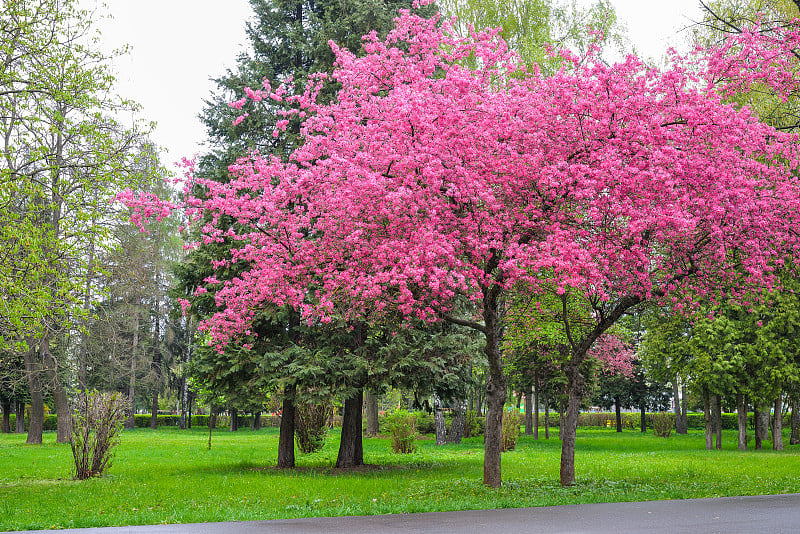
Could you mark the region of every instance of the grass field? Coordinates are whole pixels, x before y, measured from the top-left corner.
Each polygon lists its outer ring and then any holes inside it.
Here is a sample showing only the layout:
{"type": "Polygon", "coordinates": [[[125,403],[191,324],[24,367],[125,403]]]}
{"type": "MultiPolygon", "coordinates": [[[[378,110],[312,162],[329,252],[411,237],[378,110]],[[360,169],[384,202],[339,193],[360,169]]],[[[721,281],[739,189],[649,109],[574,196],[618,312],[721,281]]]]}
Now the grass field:
{"type": "Polygon", "coordinates": [[[787,446],[787,451],[735,451],[735,432],[725,432],[722,451],[705,451],[703,435],[697,431],[665,439],[630,431],[620,434],[608,429],[578,429],[577,452],[577,486],[562,489],[558,483],[560,441],[522,437],[516,450],[503,454],[503,488],[491,490],[482,486],[482,438],[466,439],[462,445],[437,447],[432,439],[421,440],[418,452],[408,455],[392,454],[388,438],[364,439],[365,461],[370,465],[353,473],[332,469],[339,441],[335,430],[323,451],[310,455],[297,455],[297,470],[276,470],[277,430],[214,432],[212,450],[207,450],[207,430],[145,429],[125,432],[108,476],[81,482],[72,480],[70,446],[54,444],[55,433],[46,433],[44,446],[26,446],[24,435],[0,435],[0,530],[17,530],[143,524],[272,519],[317,516],[357,515],[552,505],[596,502],[631,501],[800,492],[800,446],[787,446]]]}

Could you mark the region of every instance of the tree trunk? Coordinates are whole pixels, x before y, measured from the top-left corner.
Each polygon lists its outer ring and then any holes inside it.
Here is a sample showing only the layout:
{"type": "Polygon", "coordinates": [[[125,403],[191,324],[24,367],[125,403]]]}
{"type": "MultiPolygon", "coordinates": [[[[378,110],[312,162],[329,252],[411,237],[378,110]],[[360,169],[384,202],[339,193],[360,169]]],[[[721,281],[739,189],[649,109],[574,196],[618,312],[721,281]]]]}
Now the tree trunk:
{"type": "Polygon", "coordinates": [[[238,412],[237,408],[230,408],[230,413],[229,432],[236,432],[238,429],[238,412]]]}
{"type": "Polygon", "coordinates": [[[707,387],[704,384],[703,389],[704,419],[705,427],[705,442],[707,450],[713,450],[713,421],[711,405],[711,397],[707,387]]]}
{"type": "Polygon", "coordinates": [[[712,402],[715,434],[716,440],[716,449],[721,451],[722,445],[722,429],[721,406],[721,396],[717,395],[712,395],[712,402]]]}
{"type": "Polygon", "coordinates": [[[153,399],[151,409],[151,418],[150,425],[151,429],[156,430],[158,426],[159,394],[159,390],[161,378],[161,369],[162,355],[159,347],[160,335],[160,318],[156,315],[155,322],[155,326],[153,338],[153,359],[152,366],[156,377],[155,386],[153,389],[153,399]]]}
{"type": "Polygon", "coordinates": [[[646,433],[647,429],[646,416],[646,405],[643,401],[640,405],[640,423],[641,433],[646,433]]]}
{"type": "Polygon", "coordinates": [[[484,447],[484,470],[483,483],[490,487],[499,488],[501,484],[502,417],[506,396],[506,382],[502,367],[502,356],[500,346],[501,331],[498,313],[500,309],[499,299],[501,290],[495,286],[484,290],[483,309],[486,342],[485,349],[488,366],[488,374],[486,386],[486,409],[484,447]]]}
{"type": "Polygon", "coordinates": [[[763,438],[760,413],[761,415],[760,404],[754,403],[753,407],[754,415],[753,419],[754,429],[754,446],[755,450],[762,450],[762,440],[763,438]]]}
{"type": "Polygon", "coordinates": [[[156,430],[158,427],[158,421],[159,399],[159,394],[157,389],[153,391],[153,398],[151,408],[151,416],[150,425],[151,429],[156,430]]]}
{"type": "Polygon", "coordinates": [[[738,434],[738,449],[743,451],[747,449],[747,405],[746,405],[743,393],[737,393],[737,412],[738,434]]]}
{"type": "Polygon", "coordinates": [[[378,403],[378,395],[372,391],[368,390],[364,391],[365,398],[367,421],[367,434],[371,437],[377,436],[379,432],[378,403]]]}
{"type": "Polygon", "coordinates": [[[533,398],[533,389],[532,385],[528,385],[524,394],[525,398],[525,426],[524,435],[533,435],[533,398]]]}
{"type": "Polygon", "coordinates": [[[25,432],[25,405],[24,401],[17,401],[16,404],[15,433],[21,434],[25,432]]]}
{"type": "Polygon", "coordinates": [[[460,444],[463,437],[466,421],[466,400],[459,400],[454,402],[453,417],[449,431],[447,434],[447,443],[460,444]]]}
{"type": "Polygon", "coordinates": [[[446,426],[441,401],[438,395],[433,395],[433,405],[435,429],[435,441],[436,445],[444,445],[447,443],[446,426]]]}
{"type": "Polygon", "coordinates": [[[262,413],[259,411],[253,415],[253,419],[252,430],[254,431],[258,431],[261,429],[262,423],[262,413]]]}
{"type": "MultiPolygon", "coordinates": [[[[560,470],[560,482],[563,487],[574,485],[575,481],[575,445],[578,416],[583,393],[585,386],[585,380],[580,372],[576,363],[572,363],[567,371],[567,385],[569,397],[565,416],[562,416],[561,433],[562,448],[560,470]]],[[[573,359],[577,358],[573,354],[573,359]]]]}
{"type": "Polygon", "coordinates": [[[134,315],[134,323],[133,338],[131,354],[128,399],[130,410],[129,417],[125,424],[125,428],[130,429],[135,429],[135,408],[134,410],[135,400],[136,362],[136,353],[138,345],[139,333],[139,316],[137,311],[134,315]]]}
{"type": "Polygon", "coordinates": [[[773,450],[781,451],[784,450],[784,446],[782,436],[782,429],[783,425],[782,418],[782,395],[780,392],[774,402],[773,433],[773,450]]]}
{"type": "Polygon", "coordinates": [[[755,446],[755,450],[761,450],[763,446],[763,441],[768,439],[769,427],[769,406],[764,404],[763,402],[760,402],[754,406],[755,446]]]}
{"type": "Polygon", "coordinates": [[[549,399],[547,389],[547,384],[543,390],[544,402],[544,417],[545,439],[549,441],[550,435],[550,420],[549,403],[549,399]]]}
{"type": "Polygon", "coordinates": [[[49,343],[45,342],[44,346],[45,351],[42,354],[47,376],[51,386],[57,418],[57,432],[56,443],[69,443],[71,439],[72,429],[72,417],[69,400],[64,387],[59,376],[55,360],[49,350],[49,343]]]}
{"type": "Polygon", "coordinates": [[[44,420],[44,405],[42,383],[41,378],[42,364],[35,346],[31,346],[24,354],[24,359],[29,387],[30,397],[30,414],[27,439],[27,444],[41,444],[44,420]]]}
{"type": "MultiPolygon", "coordinates": [[[[186,425],[187,429],[191,429],[192,425],[193,404],[195,400],[194,394],[190,391],[188,395],[187,408],[187,416],[186,425]]],[[[238,421],[237,423],[237,430],[238,428],[238,421]]]]}
{"type": "Polygon", "coordinates": [[[58,372],[57,363],[50,350],[49,345],[50,338],[47,332],[40,341],[39,350],[46,378],[52,391],[57,420],[57,443],[66,443],[70,442],[71,436],[72,416],[68,398],[58,372]]]}
{"type": "Polygon", "coordinates": [[[682,415],[683,411],[682,408],[682,404],[685,404],[685,397],[682,402],[680,394],[681,390],[679,387],[679,377],[676,375],[673,381],[674,415],[675,413],[676,429],[676,434],[685,434],[687,433],[682,415]]]}
{"type": "Polygon", "coordinates": [[[534,403],[533,409],[534,415],[534,422],[533,435],[535,440],[538,440],[539,434],[539,406],[540,386],[538,378],[538,372],[534,372],[534,378],[535,386],[533,399],[534,403]]]}
{"type": "Polygon", "coordinates": [[[217,423],[218,412],[218,408],[213,402],[210,406],[210,413],[208,423],[209,429],[216,429],[217,423]]]}
{"type": "Polygon", "coordinates": [[[615,403],[616,428],[616,432],[621,433],[622,431],[622,425],[621,408],[619,399],[618,397],[614,399],[615,403]]]}
{"type": "Polygon", "coordinates": [[[683,382],[681,385],[681,395],[682,399],[681,408],[681,431],[676,432],[684,435],[688,433],[688,406],[687,397],[686,386],[683,382]]]}
{"type": "Polygon", "coordinates": [[[796,400],[792,402],[791,409],[791,428],[790,445],[800,444],[800,412],[798,412],[798,408],[800,408],[800,403],[796,400]]]}
{"type": "Polygon", "coordinates": [[[362,419],[363,390],[358,390],[358,392],[345,400],[340,445],[336,465],[337,468],[350,468],[363,465],[362,419]]]}
{"type": "Polygon", "coordinates": [[[2,400],[3,421],[2,422],[2,433],[11,433],[10,420],[10,415],[12,403],[11,399],[3,397],[2,400]]]}

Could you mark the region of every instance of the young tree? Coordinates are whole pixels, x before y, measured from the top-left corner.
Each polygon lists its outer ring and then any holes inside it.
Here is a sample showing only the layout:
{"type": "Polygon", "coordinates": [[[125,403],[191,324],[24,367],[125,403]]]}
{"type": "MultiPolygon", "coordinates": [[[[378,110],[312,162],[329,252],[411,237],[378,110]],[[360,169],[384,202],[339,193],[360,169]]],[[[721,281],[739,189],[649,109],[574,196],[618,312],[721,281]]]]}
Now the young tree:
{"type": "MultiPolygon", "coordinates": [[[[574,431],[585,380],[581,367],[595,342],[629,310],[643,302],[688,288],[707,293],[723,282],[728,286],[773,283],[767,265],[795,243],[798,190],[790,169],[797,159],[793,138],[757,122],[749,112],[723,104],[712,88],[698,88],[698,78],[678,63],[663,72],[648,68],[634,58],[613,66],[576,59],[554,76],[524,75],[494,32],[476,34],[471,40],[452,37],[446,24],[405,13],[385,41],[368,36],[362,58],[334,46],[338,59],[334,79],[342,85],[335,102],[324,106],[312,102],[320,84],[313,80],[305,94],[288,98],[308,107],[302,132],[305,140],[288,161],[255,157],[233,166],[229,184],[193,179],[188,186],[203,185],[209,195],[186,199],[191,211],[208,215],[202,239],[210,243],[227,237],[239,243],[231,260],[247,266],[240,276],[221,285],[215,297],[226,306],[202,325],[220,348],[248,329],[256,310],[265,303],[290,304],[307,316],[328,320],[333,314],[362,319],[395,312],[429,321],[441,319],[482,332],[489,369],[484,483],[500,486],[500,425],[506,391],[501,359],[503,300],[517,282],[554,289],[563,307],[562,320],[570,356],[566,369],[570,396],[562,452],[562,485],[574,483],[574,431]],[[478,311],[476,317],[454,315],[456,298],[468,297],[478,311]],[[240,234],[214,225],[227,216],[248,229],[240,234]],[[569,310],[576,304],[591,311],[587,321],[572,322],[569,310]],[[469,70],[459,61],[476,57],[478,67],[469,70]]],[[[134,211],[134,221],[176,206],[127,193],[121,197],[134,211]]],[[[265,89],[248,91],[250,101],[281,98],[265,81],[265,89]]],[[[276,135],[288,124],[279,120],[276,135]]]]}

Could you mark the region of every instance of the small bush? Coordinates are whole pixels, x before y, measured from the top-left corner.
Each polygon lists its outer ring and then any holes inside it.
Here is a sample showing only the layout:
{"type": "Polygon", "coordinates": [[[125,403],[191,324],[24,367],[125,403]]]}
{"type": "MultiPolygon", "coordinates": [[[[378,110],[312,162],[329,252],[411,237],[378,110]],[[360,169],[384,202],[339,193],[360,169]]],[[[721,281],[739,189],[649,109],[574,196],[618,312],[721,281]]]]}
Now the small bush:
{"type": "Polygon", "coordinates": [[[660,437],[669,437],[674,426],[675,422],[675,416],[671,413],[664,412],[660,413],[654,413],[650,415],[651,424],[652,426],[654,435],[660,437]]]}
{"type": "Polygon", "coordinates": [[[386,417],[386,426],[391,436],[391,440],[392,448],[395,453],[412,453],[417,450],[416,437],[417,428],[416,415],[404,410],[397,410],[386,417]]]}
{"type": "Polygon", "coordinates": [[[417,431],[421,434],[435,434],[435,422],[432,414],[417,412],[419,413],[415,413],[417,431]]]}
{"type": "Polygon", "coordinates": [[[464,433],[464,437],[466,438],[483,435],[485,427],[485,418],[478,415],[476,411],[472,410],[467,412],[466,417],[464,433]]]}
{"type": "Polygon", "coordinates": [[[504,412],[502,420],[502,445],[501,452],[514,450],[520,435],[520,431],[521,415],[516,410],[509,412],[504,412]]]}
{"type": "Polygon", "coordinates": [[[296,406],[295,429],[296,442],[300,451],[306,454],[318,451],[324,446],[328,433],[328,420],[333,411],[333,405],[328,402],[323,402],[318,404],[301,402],[296,406]]]}
{"type": "Polygon", "coordinates": [[[112,450],[119,442],[119,436],[124,421],[127,402],[120,393],[100,393],[96,391],[89,391],[78,399],[72,418],[72,428],[71,445],[75,466],[75,479],[84,480],[94,476],[101,476],[106,469],[110,467],[112,456],[112,450]]]}

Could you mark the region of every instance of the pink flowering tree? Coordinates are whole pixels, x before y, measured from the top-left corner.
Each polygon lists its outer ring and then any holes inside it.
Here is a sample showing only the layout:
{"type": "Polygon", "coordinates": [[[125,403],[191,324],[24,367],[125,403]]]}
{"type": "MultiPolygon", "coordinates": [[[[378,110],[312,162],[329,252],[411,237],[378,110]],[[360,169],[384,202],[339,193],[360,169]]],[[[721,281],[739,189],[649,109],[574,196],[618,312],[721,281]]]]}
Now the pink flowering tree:
{"type": "MultiPolygon", "coordinates": [[[[570,398],[564,426],[561,483],[573,484],[575,425],[584,384],[581,363],[597,340],[628,311],[647,300],[678,297],[773,283],[769,266],[795,245],[799,191],[792,171],[798,161],[794,138],[759,123],[751,113],[728,106],[703,79],[678,63],[663,71],[651,69],[632,57],[614,67],[570,57],[561,71],[551,76],[525,72],[494,31],[476,33],[469,39],[454,38],[447,25],[403,12],[385,41],[366,35],[363,58],[333,46],[338,60],[332,77],[341,85],[335,103],[317,106],[313,98],[323,80],[312,80],[305,95],[290,96],[266,87],[248,92],[250,100],[293,98],[302,108],[304,142],[286,162],[256,154],[231,167],[231,181],[225,184],[189,178],[184,207],[196,215],[203,215],[202,240],[230,239],[238,243],[231,260],[248,265],[237,278],[224,282],[215,294],[220,311],[202,325],[220,347],[249,332],[253,316],[261,306],[290,304],[312,321],[335,317],[369,322],[396,313],[427,321],[446,320],[483,333],[488,367],[484,483],[495,488],[501,484],[501,416],[506,393],[501,354],[504,300],[519,283],[535,291],[544,284],[556,292],[566,318],[573,305],[590,311],[581,325],[562,321],[570,357],[566,370],[570,398]],[[240,231],[215,225],[223,216],[238,222],[240,231]],[[457,313],[466,299],[475,313],[457,313]],[[190,195],[196,185],[207,193],[200,198],[190,195]]],[[[121,196],[138,217],[172,207],[130,193],[121,196]]]]}

